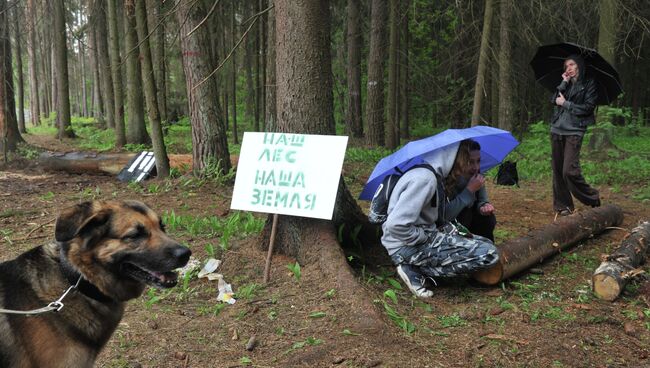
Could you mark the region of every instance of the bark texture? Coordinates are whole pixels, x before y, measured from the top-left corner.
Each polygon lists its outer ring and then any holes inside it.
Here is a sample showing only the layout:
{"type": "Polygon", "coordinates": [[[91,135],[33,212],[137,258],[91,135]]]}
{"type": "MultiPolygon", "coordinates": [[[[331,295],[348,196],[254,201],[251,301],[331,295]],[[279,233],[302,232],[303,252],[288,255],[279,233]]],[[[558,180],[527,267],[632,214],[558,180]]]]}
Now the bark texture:
{"type": "Polygon", "coordinates": [[[146,9],[144,1],[135,1],[136,5],[136,25],[138,37],[141,41],[139,48],[142,56],[142,71],[143,83],[151,134],[153,149],[156,162],[157,175],[160,177],[168,177],[170,172],[169,160],[164,142],[161,122],[158,107],[156,85],[153,69],[150,45],[148,39],[148,33],[146,9]]]}
{"type": "MultiPolygon", "coordinates": [[[[277,88],[278,130],[282,132],[294,132],[312,134],[334,134],[331,62],[329,34],[330,30],[329,5],[327,1],[309,1],[275,0],[276,26],[277,88]]],[[[337,242],[336,229],[333,222],[324,220],[295,217],[281,216],[278,222],[277,230],[276,249],[280,252],[295,257],[299,263],[307,268],[313,268],[322,274],[323,279],[331,280],[342,294],[348,295],[347,302],[358,323],[355,328],[364,331],[377,330],[381,328],[380,315],[370,301],[371,299],[358,284],[341,248],[337,242]]],[[[267,245],[272,216],[269,217],[265,231],[267,245]]],[[[343,195],[350,194],[343,186],[343,195]]]]}
{"type": "MultiPolygon", "coordinates": [[[[265,112],[265,131],[269,132],[273,132],[277,131],[276,84],[276,63],[275,40],[275,12],[272,8],[268,13],[267,28],[267,38],[266,63],[267,67],[266,72],[265,91],[266,95],[265,112]]],[[[273,1],[271,0],[269,6],[273,5],[273,1]]]]}
{"type": "Polygon", "coordinates": [[[510,23],[512,16],[512,11],[514,4],[512,0],[501,0],[500,5],[500,32],[499,55],[499,112],[499,117],[498,124],[499,128],[510,131],[513,127],[513,92],[512,61],[511,59],[512,47],[510,35],[512,31],[510,23]]]}
{"type": "Polygon", "coordinates": [[[15,6],[13,10],[14,28],[14,40],[16,47],[16,62],[17,76],[18,80],[17,82],[18,116],[17,114],[18,122],[18,129],[20,133],[26,133],[24,107],[24,85],[22,45],[21,34],[21,28],[20,28],[22,20],[21,7],[15,6]]]}
{"type": "Polygon", "coordinates": [[[499,262],[491,268],[477,273],[473,275],[474,279],[488,285],[494,285],[536,264],[570,246],[588,237],[598,235],[609,227],[619,225],[623,219],[623,213],[621,208],[615,205],[607,205],[571,215],[559,218],[554,222],[542,228],[531,232],[525,236],[508,241],[498,246],[500,258],[499,262]]]}
{"type": "Polygon", "coordinates": [[[602,262],[600,266],[596,269],[592,278],[592,284],[595,294],[600,298],[609,301],[615,300],[620,294],[629,280],[634,276],[644,272],[639,266],[645,263],[650,247],[650,222],[646,221],[640,224],[631,231],[624,239],[619,247],[602,262]]]}
{"type": "Polygon", "coordinates": [[[65,16],[65,5],[63,0],[56,0],[54,3],[55,14],[54,18],[55,28],[54,34],[57,72],[56,74],[57,98],[57,119],[59,122],[59,131],[58,135],[59,139],[66,137],[74,137],[75,135],[72,129],[70,120],[71,116],[70,110],[69,87],[67,52],[67,38],[65,16]]]}
{"type": "Polygon", "coordinates": [[[125,34],[125,46],[126,52],[125,59],[126,63],[127,99],[127,115],[128,119],[127,124],[126,138],[128,143],[137,144],[150,144],[151,140],[147,131],[144,116],[144,102],[142,92],[142,82],[139,47],[137,47],[138,39],[136,29],[134,0],[126,0],[124,10],[125,18],[124,22],[125,34]]]}
{"type": "Polygon", "coordinates": [[[367,131],[366,136],[367,144],[374,146],[382,146],[385,144],[384,133],[385,117],[384,119],[384,60],[386,59],[385,42],[386,34],[385,30],[386,26],[387,5],[385,0],[373,0],[371,11],[371,25],[370,44],[368,62],[368,71],[367,92],[366,111],[367,131]]]}
{"type": "Polygon", "coordinates": [[[354,137],[358,138],[363,137],[361,89],[361,48],[362,40],[360,14],[360,0],[348,0],[347,7],[347,76],[348,92],[346,124],[346,130],[348,134],[354,137]]]}
{"type": "Polygon", "coordinates": [[[399,145],[399,126],[398,91],[399,67],[398,69],[399,49],[398,12],[398,0],[391,0],[389,4],[390,8],[389,13],[389,30],[388,75],[388,84],[387,113],[388,117],[385,129],[386,145],[387,148],[394,149],[399,145]]]}
{"type": "Polygon", "coordinates": [[[108,128],[115,128],[115,100],[114,96],[113,85],[108,48],[107,36],[108,32],[106,22],[106,15],[103,8],[106,6],[106,0],[97,0],[101,6],[98,6],[96,14],[96,44],[98,52],[98,60],[99,72],[101,80],[102,93],[102,97],[104,104],[104,111],[108,128]]]}
{"type": "Polygon", "coordinates": [[[124,107],[122,81],[121,66],[122,62],[120,56],[119,35],[117,18],[116,1],[111,0],[107,2],[108,12],[109,45],[110,63],[112,75],[113,88],[115,100],[114,101],[115,134],[116,140],[115,144],[116,148],[121,148],[126,142],[125,134],[124,111],[124,107]]]}
{"type": "Polygon", "coordinates": [[[485,93],[485,82],[487,69],[489,42],[490,37],[494,2],[493,0],[486,0],[485,4],[484,15],[483,28],[482,32],[477,74],[474,91],[474,95],[471,125],[474,126],[481,124],[481,113],[483,101],[483,97],[485,93]]]}
{"type": "Polygon", "coordinates": [[[185,0],[178,0],[177,19],[182,26],[180,30],[181,34],[180,38],[183,66],[185,72],[190,116],[192,127],[193,159],[193,168],[195,173],[199,174],[203,172],[208,165],[219,163],[221,172],[226,173],[230,170],[229,152],[226,137],[226,126],[219,101],[216,79],[210,78],[198,86],[212,71],[216,66],[210,57],[210,42],[209,33],[206,27],[199,27],[189,36],[189,32],[197,26],[207,13],[203,4],[185,0]]]}
{"type": "Polygon", "coordinates": [[[30,84],[30,120],[33,126],[39,126],[40,122],[39,89],[37,67],[36,31],[34,19],[36,10],[35,5],[35,0],[28,0],[27,5],[27,16],[28,50],[28,60],[30,84]]]}

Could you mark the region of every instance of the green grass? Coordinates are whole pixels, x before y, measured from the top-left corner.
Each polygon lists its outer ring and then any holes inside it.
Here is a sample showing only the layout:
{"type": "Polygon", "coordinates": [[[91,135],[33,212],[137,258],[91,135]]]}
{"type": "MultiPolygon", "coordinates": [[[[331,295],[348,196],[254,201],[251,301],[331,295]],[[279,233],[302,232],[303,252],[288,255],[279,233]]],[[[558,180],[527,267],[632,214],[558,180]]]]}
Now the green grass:
{"type": "Polygon", "coordinates": [[[174,232],[184,233],[193,237],[213,239],[219,237],[219,245],[224,251],[230,247],[229,240],[234,237],[241,238],[261,232],[264,226],[264,220],[254,216],[250,213],[237,211],[224,218],[217,216],[197,216],[176,214],[174,210],[164,212],[162,218],[169,231],[174,232]]]}
{"type": "MultiPolygon", "coordinates": [[[[607,159],[591,154],[586,146],[591,138],[591,127],[585,137],[582,150],[581,161],[583,173],[588,182],[598,185],[609,185],[613,186],[628,185],[638,186],[634,193],[636,200],[650,200],[650,185],[647,180],[650,174],[650,127],[643,127],[632,125],[625,127],[614,127],[606,122],[598,125],[604,129],[610,129],[613,134],[612,140],[617,148],[607,151],[607,159]]],[[[518,171],[522,180],[543,181],[549,180],[551,176],[550,163],[551,154],[548,123],[539,122],[529,127],[529,132],[522,138],[521,143],[510,156],[518,161],[518,171]]]]}

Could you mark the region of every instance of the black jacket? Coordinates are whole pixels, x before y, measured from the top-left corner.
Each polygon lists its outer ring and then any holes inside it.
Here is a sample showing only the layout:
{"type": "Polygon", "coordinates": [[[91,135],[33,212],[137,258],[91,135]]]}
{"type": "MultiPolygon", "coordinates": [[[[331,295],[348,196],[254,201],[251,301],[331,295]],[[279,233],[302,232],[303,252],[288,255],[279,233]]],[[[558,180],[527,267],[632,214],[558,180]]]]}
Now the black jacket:
{"type": "Polygon", "coordinates": [[[552,99],[552,103],[555,104],[555,100],[559,95],[560,91],[564,96],[567,102],[562,106],[555,106],[554,113],[551,122],[551,132],[562,135],[577,134],[582,135],[586,130],[587,126],[593,124],[595,120],[594,110],[596,105],[597,95],[596,82],[592,79],[587,77],[578,79],[575,83],[571,82],[563,82],[558,86],[557,90],[552,99]]]}

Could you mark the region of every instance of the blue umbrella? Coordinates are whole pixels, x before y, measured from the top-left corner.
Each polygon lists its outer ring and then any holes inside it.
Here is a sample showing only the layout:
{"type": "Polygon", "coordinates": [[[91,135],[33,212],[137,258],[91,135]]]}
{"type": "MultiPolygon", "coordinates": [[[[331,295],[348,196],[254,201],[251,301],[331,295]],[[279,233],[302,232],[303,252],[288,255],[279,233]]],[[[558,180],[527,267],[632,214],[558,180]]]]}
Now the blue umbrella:
{"type": "Polygon", "coordinates": [[[481,164],[480,171],[484,172],[499,164],[519,143],[510,132],[487,126],[475,126],[467,129],[449,129],[430,137],[408,143],[392,154],[381,159],[373,171],[359,197],[363,200],[370,200],[385,176],[403,171],[413,166],[424,162],[422,157],[430,154],[437,150],[466,139],[473,139],[481,145],[481,164]]]}

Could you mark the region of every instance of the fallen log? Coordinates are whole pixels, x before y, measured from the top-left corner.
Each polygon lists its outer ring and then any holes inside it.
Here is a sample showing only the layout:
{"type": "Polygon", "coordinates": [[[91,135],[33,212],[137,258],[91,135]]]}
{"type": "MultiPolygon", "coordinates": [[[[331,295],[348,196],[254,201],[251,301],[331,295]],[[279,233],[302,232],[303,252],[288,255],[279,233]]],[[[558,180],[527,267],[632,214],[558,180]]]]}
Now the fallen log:
{"type": "MultiPolygon", "coordinates": [[[[137,153],[108,153],[74,152],[61,153],[53,152],[42,152],[39,157],[39,163],[46,171],[64,171],[69,173],[78,174],[111,175],[117,175],[120,171],[137,153]]],[[[192,165],[192,158],[190,154],[169,154],[170,167],[181,169],[185,166],[191,171],[192,165]]]]}
{"type": "Polygon", "coordinates": [[[608,227],[615,226],[621,223],[623,219],[623,213],[621,207],[614,205],[607,205],[601,207],[579,212],[569,216],[561,217],[554,222],[540,229],[532,231],[528,234],[522,237],[510,240],[498,246],[500,260],[496,265],[488,269],[474,273],[473,278],[482,284],[494,285],[538,263],[583,239],[596,235],[604,231],[608,227]]]}
{"type": "Polygon", "coordinates": [[[592,277],[592,284],[595,294],[600,298],[609,301],[615,300],[623,290],[629,279],[643,271],[636,268],[645,262],[645,258],[650,247],[650,222],[645,221],[633,229],[624,239],[618,249],[608,256],[595,271],[592,277]]]}

